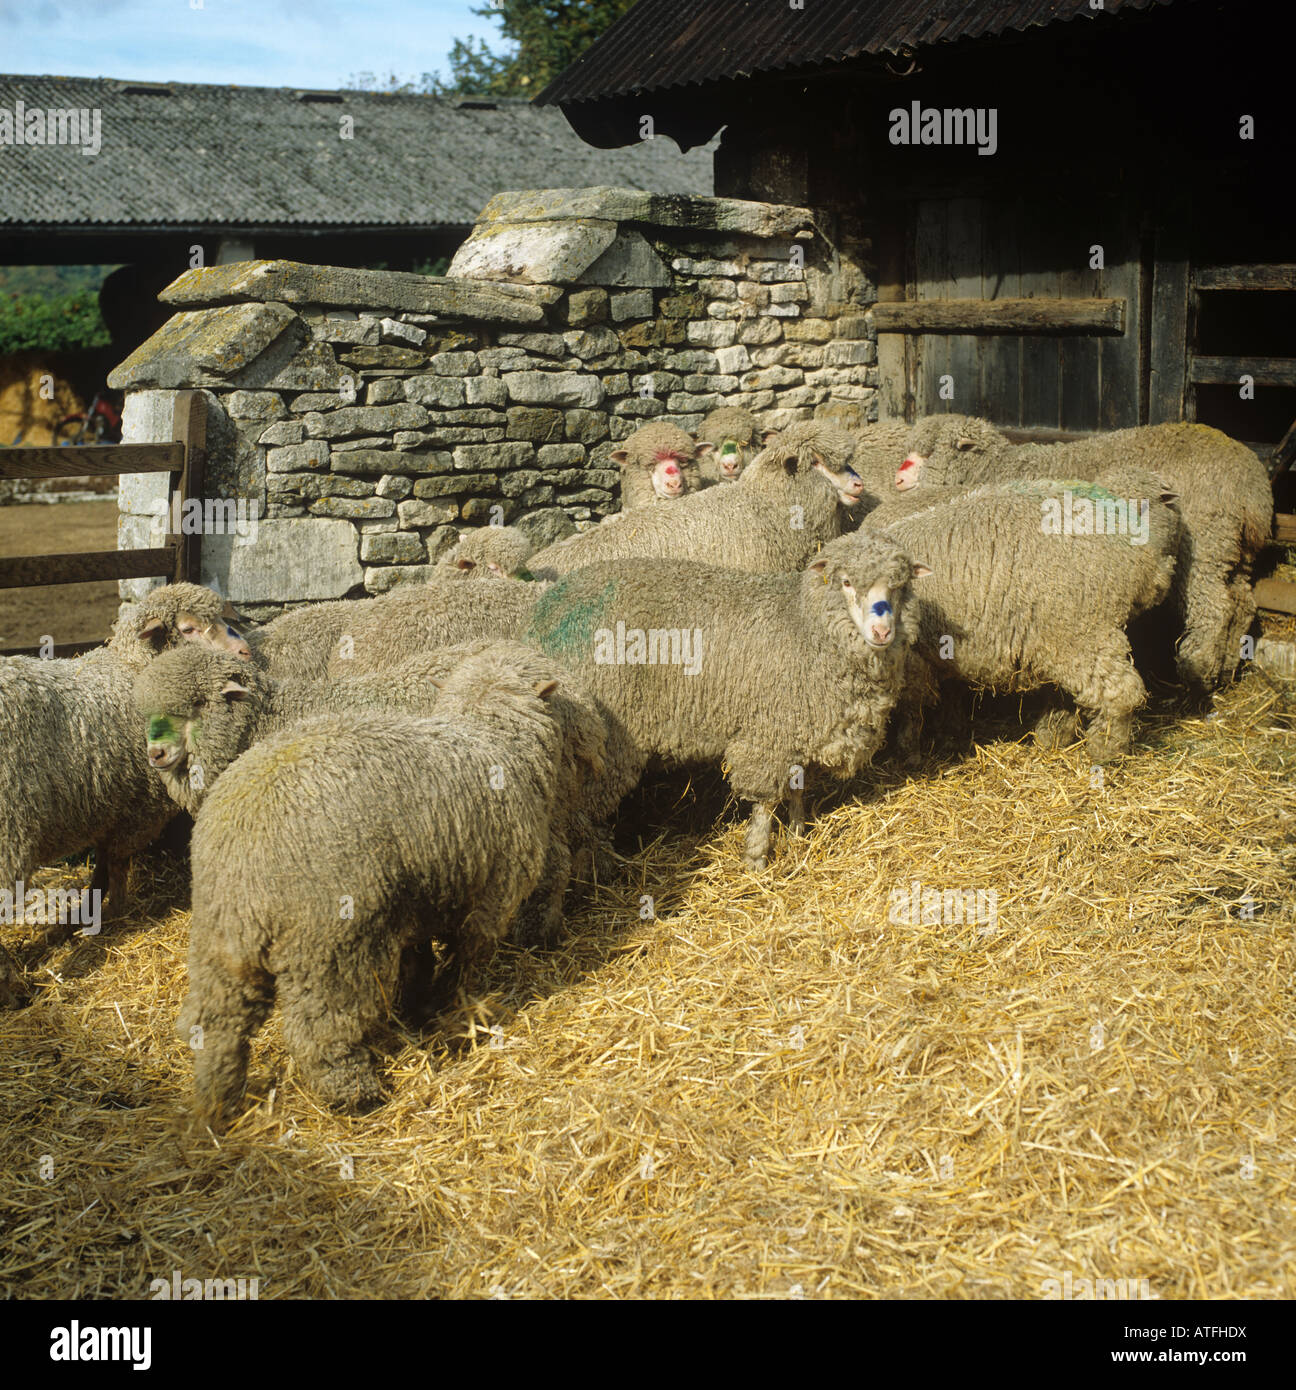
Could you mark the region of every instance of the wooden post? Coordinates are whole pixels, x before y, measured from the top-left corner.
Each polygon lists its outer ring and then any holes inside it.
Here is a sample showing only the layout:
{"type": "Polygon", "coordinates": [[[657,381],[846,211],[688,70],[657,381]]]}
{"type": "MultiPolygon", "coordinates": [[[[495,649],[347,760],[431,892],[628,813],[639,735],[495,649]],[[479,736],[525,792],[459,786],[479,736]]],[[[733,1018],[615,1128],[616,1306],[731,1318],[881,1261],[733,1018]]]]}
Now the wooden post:
{"type": "MultiPolygon", "coordinates": [[[[175,498],[178,493],[181,512],[186,501],[192,497],[202,501],[206,458],[206,401],[202,391],[187,390],[177,393],[174,406],[172,438],[184,447],[184,459],[180,470],[170,475],[171,494],[168,499],[168,523],[175,514],[175,498]]],[[[190,535],[168,533],[167,542],[176,546],[175,582],[199,583],[201,574],[201,533],[197,531],[190,535]]]]}
{"type": "Polygon", "coordinates": [[[1155,243],[1152,297],[1151,374],[1149,397],[1149,424],[1173,422],[1192,417],[1186,412],[1188,390],[1187,369],[1189,322],[1189,262],[1187,250],[1187,209],[1180,200],[1163,206],[1155,243]]]}

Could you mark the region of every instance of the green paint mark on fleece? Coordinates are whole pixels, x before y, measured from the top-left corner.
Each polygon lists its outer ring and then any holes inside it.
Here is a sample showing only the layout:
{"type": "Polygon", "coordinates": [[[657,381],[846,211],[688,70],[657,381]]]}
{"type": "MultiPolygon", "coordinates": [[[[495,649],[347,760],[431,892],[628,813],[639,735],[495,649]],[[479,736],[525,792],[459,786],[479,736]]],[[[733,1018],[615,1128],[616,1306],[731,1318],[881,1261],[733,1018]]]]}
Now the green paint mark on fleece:
{"type": "Polygon", "coordinates": [[[528,639],[538,645],[548,654],[558,657],[588,655],[592,650],[594,633],[607,606],[616,598],[617,584],[610,580],[597,597],[583,598],[571,596],[571,590],[580,578],[578,573],[560,581],[544,595],[536,606],[526,634],[528,639]]]}
{"type": "Polygon", "coordinates": [[[1070,492],[1074,498],[1085,498],[1096,502],[1117,501],[1116,494],[1089,480],[1048,479],[1044,480],[1017,480],[1007,483],[1009,489],[1021,495],[1037,499],[1057,496],[1064,492],[1070,492]]]}

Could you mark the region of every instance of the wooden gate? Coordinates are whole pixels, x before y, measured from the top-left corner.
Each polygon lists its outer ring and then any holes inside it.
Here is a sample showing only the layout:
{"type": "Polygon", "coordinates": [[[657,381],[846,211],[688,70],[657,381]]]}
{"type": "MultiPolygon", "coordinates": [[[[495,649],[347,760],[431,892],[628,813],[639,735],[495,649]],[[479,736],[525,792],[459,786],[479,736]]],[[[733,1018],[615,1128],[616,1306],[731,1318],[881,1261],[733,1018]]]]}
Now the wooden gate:
{"type": "MultiPolygon", "coordinates": [[[[202,495],[205,454],[206,406],[201,391],[182,391],[175,398],[171,443],[49,447],[0,449],[0,479],[21,479],[159,472],[170,473],[167,518],[182,514],[185,500],[202,495]],[[181,507],[173,505],[178,492],[181,507]]],[[[168,532],[161,547],[21,557],[0,559],[0,589],[108,580],[155,577],[198,583],[200,576],[200,536],[168,532]]],[[[101,644],[95,641],[54,646],[54,657],[76,655],[101,644]]],[[[36,648],[0,650],[0,655],[36,655],[36,648]]]]}

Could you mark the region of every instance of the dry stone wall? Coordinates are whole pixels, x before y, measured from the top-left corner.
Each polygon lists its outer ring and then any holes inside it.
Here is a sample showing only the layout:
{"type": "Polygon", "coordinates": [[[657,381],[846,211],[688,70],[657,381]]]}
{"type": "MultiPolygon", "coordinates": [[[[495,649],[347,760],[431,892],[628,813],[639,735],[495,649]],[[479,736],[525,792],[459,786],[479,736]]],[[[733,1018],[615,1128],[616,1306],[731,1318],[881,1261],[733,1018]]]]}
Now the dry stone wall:
{"type": "MultiPolygon", "coordinates": [[[[207,497],[256,505],[255,535],[203,532],[204,578],[259,618],[295,602],[383,591],[421,578],[464,525],[519,523],[541,544],[619,509],[618,476],[609,454],[636,426],[660,417],[692,430],[720,404],[744,405],[771,428],[825,413],[856,424],[876,408],[876,346],[866,314],[872,289],[834,249],[832,234],[805,209],[719,199],[662,197],[629,190],[579,189],[502,194],[491,202],[445,278],[262,261],[190,271],[162,294],[176,315],[113,374],[111,384],[127,392],[126,438],[167,439],[174,391],[200,387],[208,396],[207,497]]],[[[155,544],[164,478],[143,474],[122,482],[121,545],[155,544]]]]}

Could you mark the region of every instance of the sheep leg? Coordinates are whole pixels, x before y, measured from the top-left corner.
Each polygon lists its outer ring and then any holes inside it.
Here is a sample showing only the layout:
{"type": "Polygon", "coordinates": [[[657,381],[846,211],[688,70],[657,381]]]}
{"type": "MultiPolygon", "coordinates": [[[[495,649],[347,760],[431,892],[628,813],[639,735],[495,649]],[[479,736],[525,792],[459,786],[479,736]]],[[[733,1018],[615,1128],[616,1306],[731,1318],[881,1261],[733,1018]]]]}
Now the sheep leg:
{"type": "Polygon", "coordinates": [[[550,842],[540,884],[525,905],[518,917],[514,935],[519,944],[527,948],[547,948],[552,946],[560,936],[563,925],[563,903],[572,868],[572,856],[566,842],[554,835],[550,842]]]}
{"type": "Polygon", "coordinates": [[[771,801],[755,801],[745,839],[744,858],[748,867],[758,870],[767,867],[772,834],[773,817],[777,802],[771,801]]]}
{"type": "Polygon", "coordinates": [[[1071,745],[1076,741],[1079,721],[1076,711],[1064,708],[1049,708],[1040,715],[1034,727],[1033,735],[1036,746],[1045,750],[1057,750],[1071,745]]]}
{"type": "Polygon", "coordinates": [[[204,959],[191,948],[189,993],[180,1016],[177,1031],[193,1051],[194,1083],[198,1112],[216,1125],[232,1114],[245,1092],[250,1040],[269,1014],[274,990],[267,976],[252,982],[242,982],[231,977],[226,967],[218,960],[204,959]]]}
{"type": "Polygon", "coordinates": [[[801,839],[806,837],[806,817],[804,801],[804,790],[800,788],[794,788],[789,791],[788,802],[788,832],[791,837],[801,839]]]}
{"type": "Polygon", "coordinates": [[[1183,683],[1202,692],[1209,692],[1231,676],[1240,658],[1240,640],[1255,614],[1248,585],[1244,596],[1233,591],[1226,577],[1197,557],[1185,578],[1180,598],[1183,614],[1184,630],[1176,646],[1176,669],[1183,683]],[[1246,625],[1240,625],[1244,613],[1246,625]]]}
{"type": "Polygon", "coordinates": [[[1068,660],[1059,663],[1056,670],[1043,672],[1047,678],[1067,691],[1081,710],[1093,712],[1086,731],[1087,752],[1094,763],[1107,762],[1128,752],[1132,735],[1133,713],[1146,701],[1146,690],[1134,666],[1128,640],[1120,629],[1078,636],[1072,645],[1068,660]]]}
{"type": "Polygon", "coordinates": [[[382,1103],[384,1097],[367,1039],[373,1035],[394,1005],[399,973],[399,943],[388,942],[384,931],[381,943],[350,937],[345,960],[332,955],[295,962],[277,978],[284,1039],[308,1086],[331,1108],[359,1114],[382,1103]]]}

